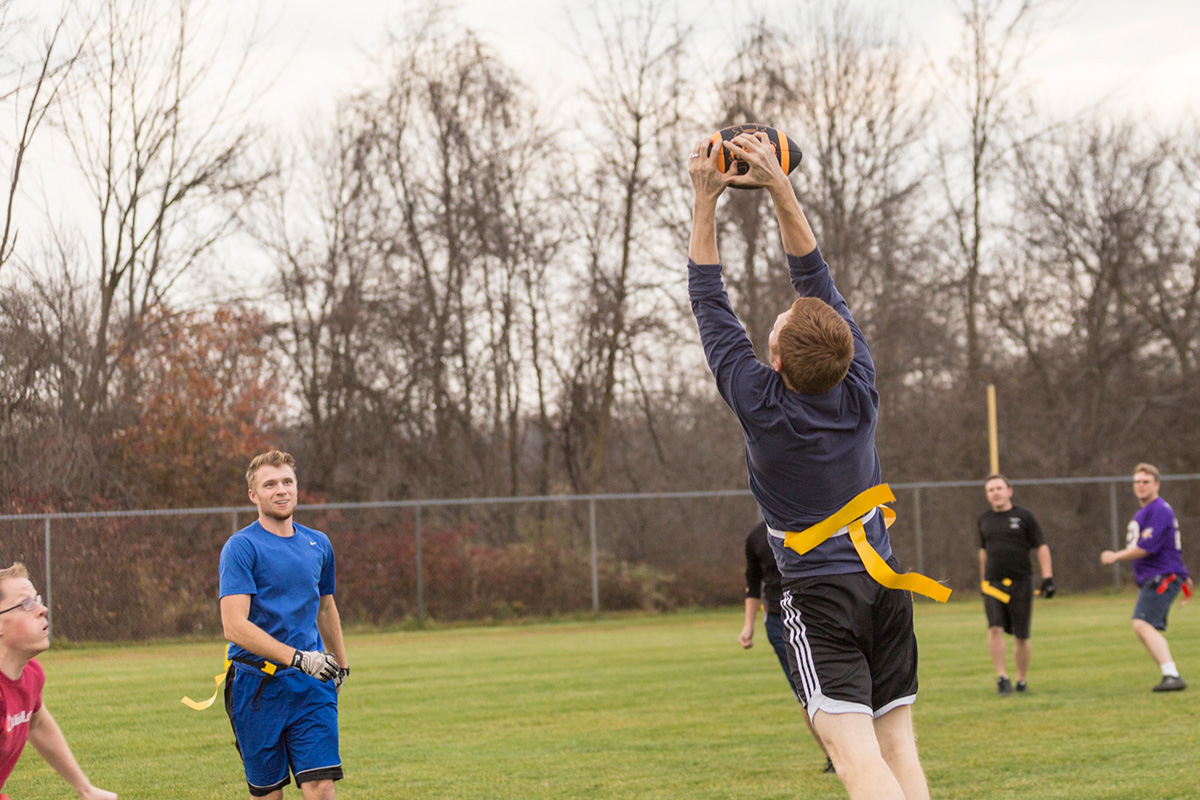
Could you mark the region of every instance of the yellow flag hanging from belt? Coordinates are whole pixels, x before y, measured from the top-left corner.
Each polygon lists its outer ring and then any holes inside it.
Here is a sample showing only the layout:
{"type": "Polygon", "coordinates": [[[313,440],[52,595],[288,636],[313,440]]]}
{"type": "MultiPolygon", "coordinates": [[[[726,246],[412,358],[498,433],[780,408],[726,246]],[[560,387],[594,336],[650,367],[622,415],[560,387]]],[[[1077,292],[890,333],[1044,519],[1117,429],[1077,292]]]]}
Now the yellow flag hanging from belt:
{"type": "Polygon", "coordinates": [[[204,710],[211,706],[214,702],[226,677],[229,668],[232,662],[226,657],[224,669],[220,674],[214,676],[215,686],[213,695],[205,701],[196,701],[186,696],[182,698],[180,702],[193,709],[199,711],[204,710]]]}
{"type": "Polygon", "coordinates": [[[847,528],[851,541],[870,576],[884,587],[909,591],[929,597],[939,602],[946,602],[951,593],[950,589],[923,575],[914,572],[899,574],[893,571],[867,541],[862,518],[875,508],[879,508],[884,518],[885,526],[890,528],[896,517],[896,512],[882,504],[896,500],[889,485],[883,484],[865,490],[828,518],[800,532],[784,532],[784,545],[801,554],[809,552],[843,528],[847,528]]]}
{"type": "MultiPolygon", "coordinates": [[[[186,696],[181,699],[181,703],[195,710],[200,711],[207,709],[213,704],[227,675],[233,660],[229,657],[230,643],[227,647],[223,671],[214,677],[215,687],[213,695],[205,701],[196,701],[186,696]]],[[[264,660],[261,665],[238,656],[239,663],[248,663],[259,668],[268,676],[274,675],[278,668],[274,663],[264,660]]]]}
{"type": "Polygon", "coordinates": [[[981,582],[981,590],[983,594],[994,598],[1005,604],[1010,603],[1011,595],[995,587],[986,579],[981,582]]]}

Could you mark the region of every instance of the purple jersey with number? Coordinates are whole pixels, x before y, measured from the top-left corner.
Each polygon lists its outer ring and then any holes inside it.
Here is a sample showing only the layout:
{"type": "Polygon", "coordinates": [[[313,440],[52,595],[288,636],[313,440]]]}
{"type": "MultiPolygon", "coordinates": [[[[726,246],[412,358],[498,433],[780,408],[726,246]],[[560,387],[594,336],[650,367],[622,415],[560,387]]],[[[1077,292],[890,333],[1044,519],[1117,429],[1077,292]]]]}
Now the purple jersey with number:
{"type": "Polygon", "coordinates": [[[1177,574],[1181,580],[1189,577],[1181,555],[1181,541],[1176,516],[1167,502],[1159,497],[1136,512],[1128,527],[1127,544],[1134,545],[1147,552],[1147,556],[1133,561],[1133,573],[1138,587],[1158,575],[1177,574]]]}

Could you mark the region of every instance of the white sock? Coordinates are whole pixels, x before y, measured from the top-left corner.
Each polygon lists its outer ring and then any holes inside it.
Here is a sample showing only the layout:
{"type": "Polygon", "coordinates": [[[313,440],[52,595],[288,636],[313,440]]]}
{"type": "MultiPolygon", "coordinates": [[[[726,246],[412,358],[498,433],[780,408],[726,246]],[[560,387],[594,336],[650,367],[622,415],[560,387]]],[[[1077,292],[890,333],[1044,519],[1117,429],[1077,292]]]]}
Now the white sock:
{"type": "Polygon", "coordinates": [[[1161,670],[1164,677],[1180,677],[1179,673],[1175,664],[1175,662],[1171,661],[1161,665],[1161,670]]]}

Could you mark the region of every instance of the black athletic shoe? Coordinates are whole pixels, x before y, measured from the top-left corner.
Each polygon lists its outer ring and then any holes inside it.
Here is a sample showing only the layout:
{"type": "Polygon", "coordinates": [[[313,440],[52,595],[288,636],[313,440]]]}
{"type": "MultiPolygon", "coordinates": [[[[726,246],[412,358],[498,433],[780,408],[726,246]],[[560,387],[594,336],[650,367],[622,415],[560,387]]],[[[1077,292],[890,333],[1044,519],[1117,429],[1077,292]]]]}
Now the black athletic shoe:
{"type": "Polygon", "coordinates": [[[1011,681],[1008,677],[999,677],[997,680],[997,691],[1000,696],[1008,696],[1012,694],[1013,688],[1011,681]]]}
{"type": "Polygon", "coordinates": [[[1019,693],[1023,693],[1027,692],[1028,688],[1026,681],[1020,680],[1015,684],[1015,691],[1019,693]]]}
{"type": "Polygon", "coordinates": [[[1186,682],[1180,677],[1176,676],[1164,676],[1159,684],[1153,687],[1151,691],[1158,692],[1179,691],[1185,689],[1187,686],[1186,682]]]}
{"type": "Polygon", "coordinates": [[[826,774],[836,774],[836,771],[831,759],[832,758],[827,757],[826,763],[823,772],[826,774]]]}

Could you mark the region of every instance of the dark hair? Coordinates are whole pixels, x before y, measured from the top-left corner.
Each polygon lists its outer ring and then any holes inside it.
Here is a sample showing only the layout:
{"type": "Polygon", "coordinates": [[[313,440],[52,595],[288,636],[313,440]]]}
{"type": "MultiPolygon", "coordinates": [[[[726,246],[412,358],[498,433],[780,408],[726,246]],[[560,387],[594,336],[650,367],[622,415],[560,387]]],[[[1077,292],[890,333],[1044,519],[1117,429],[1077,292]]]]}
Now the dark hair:
{"type": "Polygon", "coordinates": [[[816,395],[827,392],[836,386],[847,373],[854,354],[854,343],[849,323],[827,303],[815,297],[800,297],[791,305],[790,316],[778,333],[777,348],[781,364],[781,372],[792,389],[802,394],[816,395]]]}
{"type": "Polygon", "coordinates": [[[993,480],[998,479],[1004,481],[1004,482],[1008,488],[1012,488],[1012,485],[1008,478],[999,472],[992,472],[985,479],[985,486],[993,480]]]}

